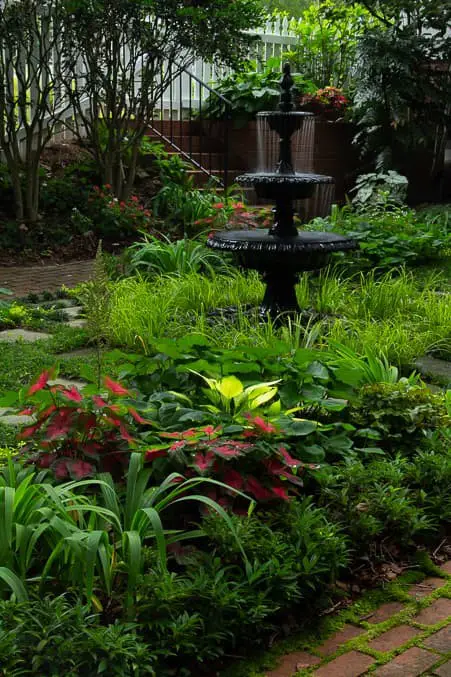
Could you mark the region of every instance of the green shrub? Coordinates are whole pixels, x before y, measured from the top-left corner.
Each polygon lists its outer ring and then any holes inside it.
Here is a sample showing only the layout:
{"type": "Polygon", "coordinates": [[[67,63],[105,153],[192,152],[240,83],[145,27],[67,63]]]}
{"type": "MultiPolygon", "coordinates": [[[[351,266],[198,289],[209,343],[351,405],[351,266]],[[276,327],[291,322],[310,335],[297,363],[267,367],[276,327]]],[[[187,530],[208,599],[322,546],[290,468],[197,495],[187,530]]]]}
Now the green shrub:
{"type": "Polygon", "coordinates": [[[329,519],[342,525],[344,532],[349,535],[354,548],[359,555],[371,552],[383,557],[384,550],[378,550],[382,543],[387,548],[393,546],[405,548],[412,544],[415,538],[430,536],[437,533],[438,516],[426,512],[421,501],[412,491],[405,479],[409,461],[399,456],[389,460],[383,459],[365,465],[356,458],[351,458],[344,464],[334,468],[324,469],[320,481],[322,485],[321,502],[327,506],[329,519]]]}
{"type": "Polygon", "coordinates": [[[178,648],[176,662],[195,667],[202,661],[220,656],[249,642],[260,643],[277,624],[278,613],[300,603],[313,609],[327,594],[325,588],[348,562],[348,546],[346,540],[335,526],[328,522],[324,512],[306,501],[288,506],[279,514],[272,516],[232,517],[233,528],[249,551],[249,561],[245,569],[241,563],[240,550],[214,515],[206,516],[201,525],[209,537],[207,550],[179,549],[173,553],[177,562],[186,564],[185,574],[163,580],[152,571],[144,577],[138,607],[138,617],[152,646],[160,646],[167,654],[177,642],[178,648]]]}
{"type": "MultiPolygon", "coordinates": [[[[396,266],[402,265],[413,266],[419,263],[437,260],[446,255],[451,246],[451,234],[447,218],[442,214],[430,214],[426,211],[417,212],[411,209],[392,207],[387,208],[383,207],[379,209],[370,209],[365,212],[358,213],[347,207],[333,209],[331,217],[326,219],[317,219],[303,228],[309,229],[330,230],[344,234],[356,240],[360,247],[360,256],[346,257],[347,269],[350,265],[356,269],[377,268],[381,270],[389,270],[396,266]]],[[[344,257],[337,256],[337,261],[344,257]]]]}
{"type": "Polygon", "coordinates": [[[33,675],[41,677],[76,677],[82,674],[91,677],[103,673],[120,677],[139,677],[143,675],[156,675],[154,668],[156,657],[149,646],[140,639],[133,624],[114,624],[102,626],[99,617],[77,602],[72,603],[68,597],[61,596],[54,598],[46,597],[21,603],[0,601],[0,661],[3,675],[33,675]]]}
{"type": "MultiPolygon", "coordinates": [[[[215,90],[221,94],[231,105],[232,120],[235,127],[240,127],[255,118],[256,113],[267,110],[273,110],[276,106],[280,96],[281,64],[280,58],[275,57],[266,61],[264,70],[259,73],[256,62],[245,62],[241,70],[236,71],[215,83],[215,90]]],[[[213,119],[223,119],[226,110],[224,102],[216,97],[207,98],[206,107],[202,109],[203,115],[213,119]]],[[[294,78],[297,91],[301,94],[306,93],[313,93],[317,88],[313,82],[305,79],[299,74],[294,74],[294,78]]]]}
{"type": "Polygon", "coordinates": [[[362,387],[358,403],[352,405],[348,411],[350,422],[360,428],[369,429],[371,434],[376,436],[381,447],[391,453],[402,452],[410,456],[414,455],[434,434],[437,430],[444,429],[450,425],[450,419],[447,413],[443,396],[434,394],[424,385],[414,385],[401,381],[395,384],[375,384],[362,387]]]}

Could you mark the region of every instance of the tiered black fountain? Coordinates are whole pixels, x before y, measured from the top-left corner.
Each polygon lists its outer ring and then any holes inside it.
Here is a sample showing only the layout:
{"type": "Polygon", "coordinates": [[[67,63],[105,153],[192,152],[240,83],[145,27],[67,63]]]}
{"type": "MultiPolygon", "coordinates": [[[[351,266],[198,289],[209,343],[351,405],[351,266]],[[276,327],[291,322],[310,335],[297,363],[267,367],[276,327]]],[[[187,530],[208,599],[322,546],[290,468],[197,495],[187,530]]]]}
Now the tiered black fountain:
{"type": "Polygon", "coordinates": [[[279,111],[258,113],[280,137],[280,151],[278,164],[275,172],[249,173],[238,177],[236,181],[244,185],[253,186],[258,197],[271,200],[275,203],[274,222],[269,231],[253,230],[220,231],[208,240],[207,245],[212,248],[234,253],[240,266],[260,271],[267,288],[260,308],[262,314],[277,318],[283,313],[300,313],[295,288],[299,274],[304,271],[318,270],[326,265],[332,252],[356,249],[358,245],[351,239],[334,233],[298,231],[294,223],[293,201],[310,198],[318,185],[333,184],[333,178],[312,173],[294,172],[291,151],[291,138],[294,132],[300,129],[306,118],[313,113],[293,111],[292,95],[293,79],[290,73],[290,64],[284,64],[279,111]]]}

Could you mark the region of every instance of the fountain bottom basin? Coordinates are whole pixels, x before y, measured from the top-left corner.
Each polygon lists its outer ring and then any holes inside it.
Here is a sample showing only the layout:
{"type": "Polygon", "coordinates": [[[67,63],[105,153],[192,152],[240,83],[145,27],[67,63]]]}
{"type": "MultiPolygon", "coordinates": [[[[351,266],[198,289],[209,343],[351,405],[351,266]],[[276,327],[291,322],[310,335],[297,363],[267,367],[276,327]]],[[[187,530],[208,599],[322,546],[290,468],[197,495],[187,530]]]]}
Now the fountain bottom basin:
{"type": "Polygon", "coordinates": [[[349,251],[359,248],[353,239],[333,233],[311,231],[307,232],[299,231],[297,235],[281,237],[269,232],[257,230],[253,231],[238,230],[236,231],[223,231],[216,233],[208,239],[207,246],[214,249],[233,252],[239,265],[247,269],[254,269],[260,272],[266,285],[265,293],[260,309],[263,314],[269,313],[274,319],[283,312],[301,312],[296,297],[295,287],[300,272],[322,269],[327,264],[332,253],[338,251],[349,251]]]}

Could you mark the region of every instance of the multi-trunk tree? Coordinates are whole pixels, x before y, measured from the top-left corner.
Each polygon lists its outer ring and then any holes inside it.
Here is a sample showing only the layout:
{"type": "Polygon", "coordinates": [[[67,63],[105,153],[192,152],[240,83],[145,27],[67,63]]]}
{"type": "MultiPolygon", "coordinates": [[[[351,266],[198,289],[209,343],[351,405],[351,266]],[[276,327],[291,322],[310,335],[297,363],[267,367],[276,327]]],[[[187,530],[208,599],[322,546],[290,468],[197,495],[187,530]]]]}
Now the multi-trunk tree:
{"type": "Polygon", "coordinates": [[[246,30],[259,26],[261,18],[258,0],[148,0],[75,0],[69,3],[64,32],[66,77],[66,88],[74,109],[73,130],[80,138],[84,138],[96,161],[106,184],[110,184],[115,195],[122,200],[129,198],[135,178],[141,143],[160,97],[172,81],[199,56],[222,63],[234,64],[247,55],[249,47],[254,38],[246,30]]]}
{"type": "Polygon", "coordinates": [[[0,6],[0,146],[9,171],[14,195],[16,219],[20,222],[35,223],[39,215],[39,166],[41,154],[70,105],[63,88],[58,72],[61,66],[61,42],[60,37],[63,8],[60,0],[47,0],[39,2],[35,0],[5,0],[0,6]]]}

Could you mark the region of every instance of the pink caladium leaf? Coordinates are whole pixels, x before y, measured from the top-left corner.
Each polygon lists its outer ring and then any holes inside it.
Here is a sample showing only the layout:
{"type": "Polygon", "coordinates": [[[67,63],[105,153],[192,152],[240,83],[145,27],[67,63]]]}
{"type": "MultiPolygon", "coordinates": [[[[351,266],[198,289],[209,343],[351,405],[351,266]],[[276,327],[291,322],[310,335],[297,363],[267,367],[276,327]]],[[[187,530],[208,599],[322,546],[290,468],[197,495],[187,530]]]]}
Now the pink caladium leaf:
{"type": "Polygon", "coordinates": [[[64,479],[68,477],[68,461],[63,459],[64,460],[60,460],[55,464],[54,469],[55,477],[58,479],[64,479]]]}
{"type": "Polygon", "coordinates": [[[261,485],[256,478],[252,476],[248,476],[246,483],[246,490],[254,496],[258,500],[267,500],[273,498],[272,492],[267,489],[261,485]]]}
{"type": "Polygon", "coordinates": [[[90,463],[81,460],[70,461],[68,464],[67,463],[71,476],[76,479],[82,479],[88,477],[94,473],[94,466],[90,463]]]}
{"type": "Polygon", "coordinates": [[[80,402],[84,399],[83,398],[80,392],[73,385],[70,389],[62,391],[62,395],[68,399],[75,402],[80,402]]]}
{"type": "Polygon", "coordinates": [[[215,457],[213,453],[209,451],[204,454],[200,452],[196,455],[194,459],[193,464],[196,469],[202,473],[208,470],[212,467],[215,457]]]}
{"type": "Polygon", "coordinates": [[[274,425],[266,421],[260,416],[251,417],[250,415],[246,415],[246,418],[248,418],[249,422],[254,428],[257,431],[267,434],[276,433],[278,429],[274,425]]]}
{"type": "Polygon", "coordinates": [[[214,453],[224,458],[236,458],[242,455],[242,453],[240,449],[233,445],[227,444],[219,445],[213,447],[214,453]]]}
{"type": "Polygon", "coordinates": [[[289,496],[285,488],[280,486],[274,486],[273,488],[272,486],[272,491],[275,495],[277,497],[282,499],[283,500],[289,500],[289,496]]]}
{"type": "Polygon", "coordinates": [[[108,377],[104,377],[104,383],[105,387],[114,395],[122,396],[126,395],[130,396],[130,392],[119,383],[114,381],[108,377]]]}
{"type": "Polygon", "coordinates": [[[234,489],[241,490],[244,484],[243,476],[234,469],[228,469],[224,474],[223,479],[224,483],[228,485],[234,489]]]}
{"type": "Polygon", "coordinates": [[[97,395],[94,395],[92,398],[93,401],[96,406],[101,409],[107,407],[108,405],[108,403],[101,397],[97,395]]]}
{"type": "Polygon", "coordinates": [[[47,428],[46,433],[48,439],[53,439],[63,436],[70,431],[74,412],[71,408],[61,408],[56,412],[47,428]]]}
{"type": "Polygon", "coordinates": [[[29,396],[45,388],[50,378],[50,371],[46,370],[40,374],[37,380],[29,389],[27,393],[29,396]]]}
{"type": "Polygon", "coordinates": [[[281,446],[279,448],[279,452],[282,457],[287,465],[294,468],[297,467],[304,466],[303,462],[299,460],[292,457],[286,449],[285,447],[281,446]]]}
{"type": "Polygon", "coordinates": [[[140,424],[145,425],[149,425],[150,421],[147,420],[142,417],[134,408],[130,407],[128,411],[135,421],[140,424]]]}

